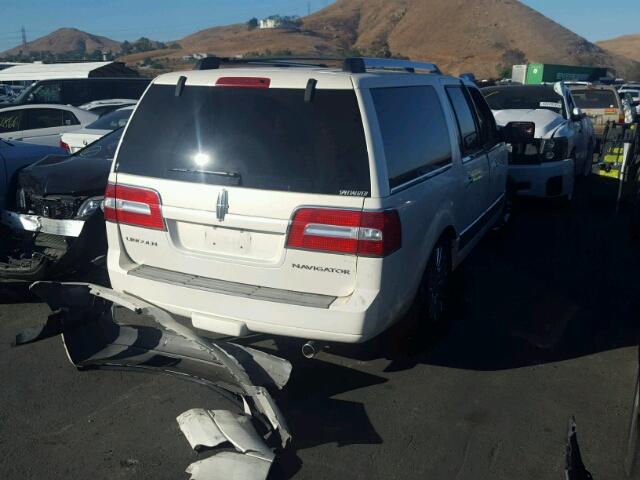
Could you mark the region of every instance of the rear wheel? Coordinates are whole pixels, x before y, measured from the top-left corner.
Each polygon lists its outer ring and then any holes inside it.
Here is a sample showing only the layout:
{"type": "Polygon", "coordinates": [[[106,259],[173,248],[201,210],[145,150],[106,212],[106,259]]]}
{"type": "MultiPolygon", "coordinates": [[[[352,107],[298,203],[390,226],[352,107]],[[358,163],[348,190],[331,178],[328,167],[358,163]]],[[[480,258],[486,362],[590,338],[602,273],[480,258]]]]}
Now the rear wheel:
{"type": "Polygon", "coordinates": [[[449,294],[449,288],[451,272],[451,246],[449,240],[443,239],[437,243],[433,250],[430,257],[422,280],[420,286],[416,300],[417,313],[421,324],[436,325],[444,323],[447,315],[447,306],[449,294]]]}

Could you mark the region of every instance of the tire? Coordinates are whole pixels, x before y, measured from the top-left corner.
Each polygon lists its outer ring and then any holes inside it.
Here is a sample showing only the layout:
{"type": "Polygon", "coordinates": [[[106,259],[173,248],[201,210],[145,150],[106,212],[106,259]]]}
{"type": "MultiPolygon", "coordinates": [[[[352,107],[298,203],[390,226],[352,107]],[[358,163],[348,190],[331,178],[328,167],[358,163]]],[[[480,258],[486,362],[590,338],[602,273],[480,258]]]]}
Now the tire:
{"type": "Polygon", "coordinates": [[[587,150],[587,157],[585,161],[585,165],[584,170],[581,174],[585,177],[587,177],[591,174],[593,166],[593,157],[595,148],[591,142],[587,150]]]}
{"type": "Polygon", "coordinates": [[[420,326],[434,326],[446,323],[447,313],[447,307],[449,296],[452,259],[451,261],[451,247],[450,242],[445,239],[441,239],[436,245],[431,253],[416,297],[415,308],[420,326]]]}
{"type": "Polygon", "coordinates": [[[516,191],[511,182],[508,182],[505,192],[505,199],[500,218],[496,223],[492,230],[495,232],[499,232],[504,230],[510,222],[511,219],[516,209],[517,195],[516,191]]]}
{"type": "Polygon", "coordinates": [[[640,190],[636,196],[631,215],[631,229],[632,235],[636,240],[640,240],[640,190]]]}

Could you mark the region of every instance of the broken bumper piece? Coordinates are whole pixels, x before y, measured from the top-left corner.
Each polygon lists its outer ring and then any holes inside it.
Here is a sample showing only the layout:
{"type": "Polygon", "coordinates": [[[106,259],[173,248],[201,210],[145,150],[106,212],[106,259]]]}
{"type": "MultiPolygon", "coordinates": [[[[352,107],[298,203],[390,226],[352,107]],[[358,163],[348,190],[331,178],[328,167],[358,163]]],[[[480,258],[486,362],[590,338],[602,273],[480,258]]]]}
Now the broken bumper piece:
{"type": "Polygon", "coordinates": [[[52,219],[42,216],[27,214],[22,214],[6,210],[1,213],[0,221],[12,228],[18,230],[24,230],[32,232],[38,232],[69,237],[79,237],[82,232],[85,222],[81,220],[69,219],[52,219]]]}
{"type": "MultiPolygon", "coordinates": [[[[43,325],[25,330],[16,336],[16,345],[23,345],[61,334],[70,361],[79,369],[125,369],[151,371],[172,374],[213,388],[231,398],[249,415],[263,423],[270,432],[276,432],[280,438],[279,447],[285,448],[291,439],[285,419],[265,387],[284,388],[289,378],[292,367],[288,361],[257,350],[227,342],[214,341],[198,336],[193,330],[177,321],[167,312],[138,298],[96,285],[80,283],[36,282],[31,287],[32,292],[47,302],[53,312],[43,325]],[[119,306],[152,320],[159,327],[120,325],[114,321],[113,306],[119,306]]],[[[217,428],[235,446],[244,445],[246,454],[255,459],[256,446],[248,441],[249,436],[239,437],[233,433],[226,435],[229,431],[249,431],[249,416],[232,417],[229,412],[215,414],[217,428]]],[[[274,454],[268,450],[261,450],[260,461],[267,462],[267,457],[274,454]]],[[[218,462],[235,462],[223,456],[218,462]]],[[[257,433],[251,439],[256,441],[257,433]]]]}
{"type": "Polygon", "coordinates": [[[225,410],[192,409],[177,417],[177,421],[181,430],[194,450],[201,451],[207,448],[212,448],[229,442],[239,452],[221,452],[211,457],[191,464],[186,471],[192,475],[191,480],[209,480],[235,478],[263,480],[267,477],[275,456],[254,428],[250,416],[244,415],[237,415],[225,410]]]}

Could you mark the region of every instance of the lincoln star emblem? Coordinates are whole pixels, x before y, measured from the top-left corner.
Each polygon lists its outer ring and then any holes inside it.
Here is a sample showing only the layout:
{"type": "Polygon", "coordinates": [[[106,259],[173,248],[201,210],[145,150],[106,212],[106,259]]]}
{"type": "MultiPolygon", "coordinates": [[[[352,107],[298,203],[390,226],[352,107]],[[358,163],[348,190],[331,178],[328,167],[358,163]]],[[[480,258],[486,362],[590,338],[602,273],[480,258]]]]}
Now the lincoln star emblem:
{"type": "Polygon", "coordinates": [[[227,212],[229,208],[228,197],[228,192],[223,188],[218,195],[216,206],[216,216],[219,221],[223,221],[227,212]]]}

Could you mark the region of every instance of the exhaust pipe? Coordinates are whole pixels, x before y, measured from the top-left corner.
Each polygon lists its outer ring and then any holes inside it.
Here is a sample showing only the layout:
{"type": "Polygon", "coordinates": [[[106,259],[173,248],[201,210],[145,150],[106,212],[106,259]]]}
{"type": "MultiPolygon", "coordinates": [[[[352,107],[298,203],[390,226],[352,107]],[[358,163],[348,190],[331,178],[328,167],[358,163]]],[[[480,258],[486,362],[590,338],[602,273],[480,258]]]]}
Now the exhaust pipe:
{"type": "Polygon", "coordinates": [[[315,341],[308,341],[302,345],[302,354],[305,358],[310,359],[314,358],[318,352],[319,348],[315,341]]]}

